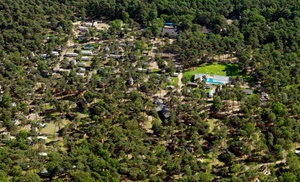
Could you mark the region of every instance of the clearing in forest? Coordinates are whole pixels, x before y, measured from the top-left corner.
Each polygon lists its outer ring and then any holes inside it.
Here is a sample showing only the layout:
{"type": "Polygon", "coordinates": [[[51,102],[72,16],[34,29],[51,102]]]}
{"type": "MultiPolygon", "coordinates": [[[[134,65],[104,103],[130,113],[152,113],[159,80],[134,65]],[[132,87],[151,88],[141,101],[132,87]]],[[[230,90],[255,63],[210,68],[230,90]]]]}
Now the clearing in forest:
{"type": "Polygon", "coordinates": [[[202,65],[197,68],[192,69],[183,73],[183,76],[188,78],[190,81],[194,75],[202,73],[203,74],[209,74],[213,76],[214,75],[225,76],[229,76],[233,77],[241,75],[241,71],[238,66],[237,64],[217,64],[219,63],[207,64],[207,63],[202,65]]]}
{"type": "Polygon", "coordinates": [[[40,131],[42,132],[40,133],[45,134],[53,135],[55,132],[55,124],[53,123],[45,123],[48,125],[40,131]]]}

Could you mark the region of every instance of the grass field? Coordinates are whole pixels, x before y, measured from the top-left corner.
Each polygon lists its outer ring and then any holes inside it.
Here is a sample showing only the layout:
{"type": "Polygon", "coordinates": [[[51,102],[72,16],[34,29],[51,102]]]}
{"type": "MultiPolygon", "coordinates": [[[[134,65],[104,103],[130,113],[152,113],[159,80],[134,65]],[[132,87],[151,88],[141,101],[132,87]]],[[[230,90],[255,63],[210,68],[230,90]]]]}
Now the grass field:
{"type": "Polygon", "coordinates": [[[212,64],[204,64],[195,69],[188,71],[184,72],[183,75],[185,77],[192,81],[192,77],[196,74],[201,74],[199,73],[206,74],[215,75],[226,76],[230,76],[232,77],[241,75],[241,70],[239,69],[237,64],[221,64],[216,63],[212,64]]]}
{"type": "Polygon", "coordinates": [[[170,82],[170,85],[177,87],[178,85],[178,77],[171,77],[171,80],[174,80],[170,82]]]}
{"type": "Polygon", "coordinates": [[[47,134],[51,134],[51,135],[55,133],[55,125],[52,121],[52,123],[47,123],[47,127],[43,128],[41,131],[41,133],[47,134]]]}

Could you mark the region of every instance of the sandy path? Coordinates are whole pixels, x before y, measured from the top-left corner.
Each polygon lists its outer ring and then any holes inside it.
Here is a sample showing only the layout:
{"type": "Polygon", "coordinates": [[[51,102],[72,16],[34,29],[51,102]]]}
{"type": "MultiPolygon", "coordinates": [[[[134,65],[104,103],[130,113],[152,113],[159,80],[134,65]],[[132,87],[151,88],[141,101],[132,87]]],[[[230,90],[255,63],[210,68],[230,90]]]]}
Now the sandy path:
{"type": "Polygon", "coordinates": [[[181,71],[178,76],[178,82],[179,90],[180,92],[183,85],[182,80],[183,74],[181,71]]]}

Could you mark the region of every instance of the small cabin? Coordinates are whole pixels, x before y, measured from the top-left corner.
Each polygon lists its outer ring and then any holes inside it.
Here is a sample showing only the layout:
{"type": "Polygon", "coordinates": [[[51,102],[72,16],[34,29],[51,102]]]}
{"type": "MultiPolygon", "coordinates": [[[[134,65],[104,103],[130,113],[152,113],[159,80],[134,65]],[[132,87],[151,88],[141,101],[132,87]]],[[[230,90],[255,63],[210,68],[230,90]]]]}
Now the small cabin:
{"type": "Polygon", "coordinates": [[[59,56],[59,52],[57,51],[52,51],[51,55],[52,53],[52,56],[57,57],[59,56]]]}
{"type": "Polygon", "coordinates": [[[82,61],[90,61],[91,59],[91,58],[87,56],[83,56],[79,59],[82,61]]]}
{"type": "Polygon", "coordinates": [[[81,54],[87,56],[91,56],[93,54],[92,51],[90,51],[84,50],[86,51],[81,51],[81,54]]]}
{"type": "Polygon", "coordinates": [[[211,89],[208,94],[208,98],[212,98],[214,93],[213,89],[212,91],[211,89]]]}
{"type": "Polygon", "coordinates": [[[68,52],[64,55],[67,57],[77,57],[79,55],[77,53],[69,52],[68,52]]]}

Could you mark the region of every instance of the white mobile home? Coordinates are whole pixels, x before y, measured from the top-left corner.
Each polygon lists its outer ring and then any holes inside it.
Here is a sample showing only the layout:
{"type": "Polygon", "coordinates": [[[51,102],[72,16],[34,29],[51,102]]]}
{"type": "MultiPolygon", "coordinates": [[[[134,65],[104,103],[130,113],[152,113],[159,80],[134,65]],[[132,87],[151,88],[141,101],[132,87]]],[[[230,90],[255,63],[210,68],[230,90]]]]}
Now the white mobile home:
{"type": "Polygon", "coordinates": [[[41,56],[44,60],[45,59],[47,58],[47,54],[41,54],[41,56]]]}
{"type": "Polygon", "coordinates": [[[208,94],[208,97],[211,98],[213,97],[214,91],[212,90],[210,90],[208,94]]]}
{"type": "Polygon", "coordinates": [[[172,77],[176,77],[180,74],[176,72],[175,72],[171,74],[172,77]]]}
{"type": "Polygon", "coordinates": [[[83,25],[89,27],[96,26],[97,24],[97,22],[84,22],[83,25]]]}
{"type": "Polygon", "coordinates": [[[82,61],[90,61],[91,59],[91,58],[87,56],[84,56],[79,59],[82,61]]]}
{"type": "Polygon", "coordinates": [[[84,73],[77,73],[76,72],[77,76],[82,77],[84,77],[84,73]]]}
{"type": "Polygon", "coordinates": [[[68,74],[69,74],[71,70],[67,69],[61,69],[63,68],[59,69],[59,72],[63,73],[64,72],[68,74]]]}
{"type": "Polygon", "coordinates": [[[111,54],[110,53],[110,58],[118,59],[121,58],[121,55],[111,54]]]}
{"type": "Polygon", "coordinates": [[[81,51],[81,54],[87,56],[91,56],[93,54],[92,51],[81,51]]]}
{"type": "Polygon", "coordinates": [[[147,70],[143,68],[137,68],[137,71],[140,72],[146,72],[147,70]]]}
{"type": "Polygon", "coordinates": [[[47,137],[45,136],[37,136],[37,139],[46,140],[47,140],[47,137]]]}
{"type": "Polygon", "coordinates": [[[67,57],[77,57],[79,55],[77,53],[69,52],[68,52],[64,55],[67,57]]]}
{"type": "Polygon", "coordinates": [[[38,155],[42,156],[46,156],[49,155],[45,152],[40,152],[42,153],[38,153],[38,155]]]}
{"type": "Polygon", "coordinates": [[[82,26],[81,27],[80,25],[79,30],[83,32],[88,32],[89,31],[88,27],[82,26]]]}
{"type": "Polygon", "coordinates": [[[56,56],[55,57],[59,56],[59,52],[57,51],[52,51],[52,56],[56,56]]]}

